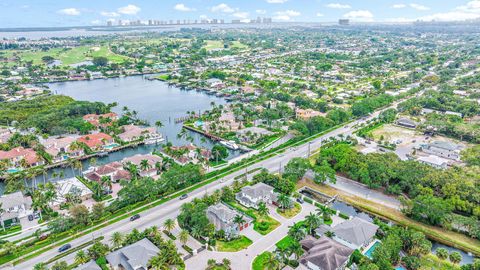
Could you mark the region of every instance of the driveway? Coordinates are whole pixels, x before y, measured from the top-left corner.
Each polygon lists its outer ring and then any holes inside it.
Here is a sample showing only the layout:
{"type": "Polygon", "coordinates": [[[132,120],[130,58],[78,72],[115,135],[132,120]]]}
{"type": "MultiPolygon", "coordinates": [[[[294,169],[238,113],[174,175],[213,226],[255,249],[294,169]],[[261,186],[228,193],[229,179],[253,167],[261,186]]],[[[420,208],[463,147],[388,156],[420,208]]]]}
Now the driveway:
{"type": "Polygon", "coordinates": [[[185,262],[187,269],[202,269],[206,267],[208,259],[213,259],[220,261],[225,258],[231,260],[231,269],[250,269],[253,261],[257,255],[272,248],[276,243],[286,236],[291,225],[302,220],[310,213],[316,211],[316,207],[305,202],[302,206],[302,211],[296,216],[290,219],[283,218],[279,215],[275,215],[276,213],[271,212],[272,217],[278,220],[281,224],[278,228],[266,235],[261,237],[256,241],[252,239],[253,243],[247,249],[237,252],[229,252],[205,251],[198,255],[191,258],[185,262]]]}

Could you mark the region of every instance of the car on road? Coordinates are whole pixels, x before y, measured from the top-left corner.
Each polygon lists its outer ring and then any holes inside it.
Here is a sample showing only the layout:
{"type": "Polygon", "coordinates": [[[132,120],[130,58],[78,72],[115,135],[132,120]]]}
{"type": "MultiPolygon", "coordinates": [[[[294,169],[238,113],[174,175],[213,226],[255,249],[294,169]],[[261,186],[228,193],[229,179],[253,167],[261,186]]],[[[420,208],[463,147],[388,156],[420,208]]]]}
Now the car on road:
{"type": "Polygon", "coordinates": [[[31,213],[29,216],[28,214],[28,219],[29,221],[33,221],[34,217],[31,213]]]}
{"type": "Polygon", "coordinates": [[[63,252],[71,248],[72,247],[71,244],[66,244],[62,246],[58,249],[58,252],[63,252]]]}
{"type": "Polygon", "coordinates": [[[182,200],[186,199],[187,197],[188,199],[188,194],[185,194],[181,195],[179,199],[182,200]]]}
{"type": "Polygon", "coordinates": [[[136,220],[140,218],[140,215],[138,214],[133,215],[131,218],[130,216],[130,221],[132,221],[136,220]]]}

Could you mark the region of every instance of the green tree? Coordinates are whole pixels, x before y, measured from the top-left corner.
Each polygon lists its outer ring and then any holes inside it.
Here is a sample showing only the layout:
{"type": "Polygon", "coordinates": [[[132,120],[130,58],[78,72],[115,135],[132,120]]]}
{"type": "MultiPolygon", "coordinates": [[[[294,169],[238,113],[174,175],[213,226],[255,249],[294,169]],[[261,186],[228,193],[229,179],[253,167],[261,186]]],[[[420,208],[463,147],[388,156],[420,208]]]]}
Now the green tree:
{"type": "Polygon", "coordinates": [[[94,65],[101,67],[107,66],[109,62],[108,59],[109,58],[103,57],[94,57],[92,62],[93,62],[94,65]]]}
{"type": "Polygon", "coordinates": [[[100,241],[96,241],[88,250],[88,254],[91,259],[96,260],[100,258],[105,256],[109,251],[109,247],[105,244],[101,243],[100,241]]]}
{"type": "Polygon", "coordinates": [[[113,246],[113,249],[116,249],[122,246],[123,245],[124,237],[121,233],[117,231],[112,234],[111,240],[110,240],[113,246]]]}
{"type": "Polygon", "coordinates": [[[260,202],[258,206],[258,210],[257,208],[258,213],[262,216],[267,216],[269,214],[269,210],[265,202],[260,202]]]}
{"type": "Polygon", "coordinates": [[[436,251],[436,256],[440,259],[444,260],[448,258],[449,256],[448,250],[444,248],[438,248],[436,251]]]}
{"type": "Polygon", "coordinates": [[[167,219],[167,221],[166,219],[163,225],[164,229],[168,231],[169,232],[175,228],[175,221],[171,219],[167,219]]]}
{"type": "Polygon", "coordinates": [[[315,167],[314,170],[315,173],[313,181],[318,184],[322,184],[324,183],[328,180],[332,183],[336,183],[336,174],[335,170],[331,167],[327,160],[323,160],[320,165],[315,167]]]}
{"type": "Polygon", "coordinates": [[[281,210],[282,211],[286,211],[284,210],[288,209],[292,207],[292,202],[289,196],[288,196],[284,194],[280,194],[277,199],[277,202],[281,210]]]}
{"type": "Polygon", "coordinates": [[[288,235],[294,239],[295,241],[299,241],[303,239],[306,235],[306,232],[302,225],[297,223],[295,223],[291,226],[289,226],[289,228],[288,235]]]}
{"type": "Polygon", "coordinates": [[[459,252],[455,251],[451,253],[450,252],[449,259],[453,264],[458,264],[462,260],[462,256],[459,252]]]}
{"type": "Polygon", "coordinates": [[[80,224],[84,225],[88,224],[89,220],[89,214],[88,210],[86,206],[81,204],[70,206],[69,213],[73,220],[76,224],[80,224]]]}
{"type": "Polygon", "coordinates": [[[225,146],[217,144],[215,145],[214,145],[211,151],[212,153],[212,159],[216,161],[218,163],[219,160],[222,160],[228,157],[228,150],[225,146]]]}
{"type": "Polygon", "coordinates": [[[184,230],[182,230],[179,234],[179,238],[180,242],[184,245],[187,243],[189,235],[188,231],[184,230]]]}
{"type": "Polygon", "coordinates": [[[64,261],[57,261],[51,268],[51,270],[67,270],[69,269],[68,264],[64,261]]]}
{"type": "Polygon", "coordinates": [[[307,229],[309,234],[313,234],[314,230],[319,227],[322,223],[322,221],[320,217],[314,213],[311,213],[305,217],[305,225],[307,229]]]}
{"type": "Polygon", "coordinates": [[[75,256],[75,260],[74,260],[76,264],[83,264],[87,263],[90,259],[90,258],[86,253],[84,250],[79,250],[76,254],[75,256]]]}

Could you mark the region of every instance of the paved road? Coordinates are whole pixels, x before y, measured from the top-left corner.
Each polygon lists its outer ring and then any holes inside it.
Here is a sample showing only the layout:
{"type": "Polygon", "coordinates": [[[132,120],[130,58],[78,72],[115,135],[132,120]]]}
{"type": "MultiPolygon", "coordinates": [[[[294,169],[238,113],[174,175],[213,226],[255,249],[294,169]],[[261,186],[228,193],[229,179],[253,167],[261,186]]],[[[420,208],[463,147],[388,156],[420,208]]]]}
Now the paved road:
{"type": "MultiPolygon", "coordinates": [[[[142,229],[155,225],[160,226],[166,218],[175,218],[182,204],[195,198],[200,198],[207,192],[212,192],[216,189],[232,184],[235,176],[243,174],[245,170],[240,170],[194,191],[190,193],[189,199],[183,201],[176,199],[172,200],[141,213],[142,218],[131,223],[128,219],[117,222],[104,228],[98,230],[91,234],[86,235],[76,239],[71,242],[73,247],[78,246],[92,239],[92,237],[105,236],[105,241],[109,241],[112,233],[116,231],[127,233],[135,228],[142,229]]],[[[248,170],[255,168],[265,168],[271,172],[280,171],[287,164],[290,159],[297,157],[307,157],[310,151],[320,148],[323,142],[332,138],[339,138],[341,134],[344,136],[350,135],[355,131],[353,127],[365,122],[378,116],[384,109],[374,113],[363,119],[355,121],[325,134],[317,138],[310,142],[294,148],[290,148],[284,153],[259,162],[249,167],[248,170]]],[[[41,255],[31,259],[12,268],[20,270],[28,269],[32,269],[35,264],[46,261],[58,254],[57,249],[51,249],[41,255]]],[[[400,102],[396,102],[386,109],[394,107],[400,102]]]]}

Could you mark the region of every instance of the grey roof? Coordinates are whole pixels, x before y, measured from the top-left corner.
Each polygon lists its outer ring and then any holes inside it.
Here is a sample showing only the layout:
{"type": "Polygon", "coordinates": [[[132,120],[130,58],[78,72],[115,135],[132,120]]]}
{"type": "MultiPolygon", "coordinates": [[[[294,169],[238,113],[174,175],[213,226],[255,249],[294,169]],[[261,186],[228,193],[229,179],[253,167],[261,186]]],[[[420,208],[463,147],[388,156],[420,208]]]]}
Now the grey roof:
{"type": "Polygon", "coordinates": [[[306,264],[307,261],[317,266],[323,270],[335,270],[340,268],[348,260],[350,256],[353,252],[353,249],[347,247],[337,242],[330,238],[323,236],[317,239],[311,236],[307,236],[304,240],[300,241],[301,245],[306,249],[306,253],[301,257],[300,262],[306,264]]]}
{"type": "Polygon", "coordinates": [[[274,189],[274,188],[264,183],[260,182],[252,186],[246,186],[241,189],[241,193],[243,193],[253,198],[262,197],[266,196],[271,194],[274,189]]]}
{"type": "Polygon", "coordinates": [[[331,231],[332,231],[332,227],[329,226],[325,224],[320,225],[316,230],[315,228],[315,233],[319,236],[321,236],[325,234],[326,232],[331,231]]]}
{"type": "Polygon", "coordinates": [[[144,239],[125,247],[111,253],[106,256],[107,261],[113,266],[117,266],[122,265],[126,270],[135,269],[147,269],[147,266],[150,259],[158,254],[159,250],[153,243],[148,240],[149,239],[144,238],[144,239]]]}
{"type": "Polygon", "coordinates": [[[435,141],[427,145],[430,147],[434,147],[443,149],[447,150],[452,151],[459,149],[459,146],[456,144],[450,142],[444,141],[435,141]]]}
{"type": "Polygon", "coordinates": [[[234,210],[221,203],[216,204],[208,207],[207,211],[215,215],[217,219],[221,220],[222,222],[227,223],[232,220],[235,216],[239,214],[234,210]]]}
{"type": "Polygon", "coordinates": [[[369,222],[357,217],[351,219],[337,225],[332,230],[335,234],[335,236],[355,245],[363,245],[366,241],[371,239],[376,233],[379,227],[373,223],[369,222]]]}
{"type": "Polygon", "coordinates": [[[6,194],[0,197],[0,203],[2,204],[2,208],[4,209],[8,209],[12,207],[21,205],[25,204],[27,209],[31,207],[32,201],[30,197],[26,196],[23,195],[22,192],[18,191],[19,192],[9,193],[11,194],[6,194]]]}
{"type": "Polygon", "coordinates": [[[92,260],[87,263],[81,265],[73,269],[74,270],[101,270],[103,269],[99,266],[97,264],[94,260],[92,260]]]}
{"type": "Polygon", "coordinates": [[[418,124],[410,119],[406,118],[401,118],[396,121],[398,125],[399,124],[406,125],[415,126],[418,124]]]}

